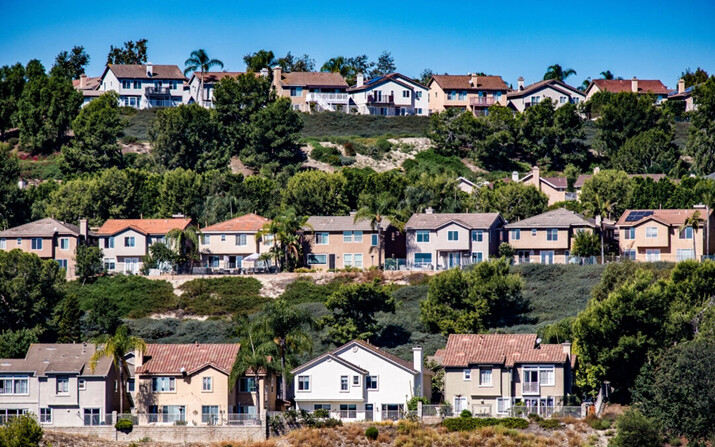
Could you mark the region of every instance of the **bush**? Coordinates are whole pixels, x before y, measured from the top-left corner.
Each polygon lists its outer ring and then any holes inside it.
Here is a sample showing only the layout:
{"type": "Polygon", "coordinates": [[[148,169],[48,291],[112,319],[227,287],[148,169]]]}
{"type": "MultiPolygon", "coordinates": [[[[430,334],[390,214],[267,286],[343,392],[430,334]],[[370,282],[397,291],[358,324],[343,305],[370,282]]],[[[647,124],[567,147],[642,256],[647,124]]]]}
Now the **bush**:
{"type": "Polygon", "coordinates": [[[138,138],[136,136],[132,135],[127,135],[121,138],[121,142],[124,144],[132,144],[137,142],[138,140],[138,138]]]}
{"type": "Polygon", "coordinates": [[[662,439],[654,420],[648,418],[636,410],[628,410],[617,419],[617,434],[612,440],[611,445],[618,447],[659,447],[663,444],[662,439]]]}
{"type": "Polygon", "coordinates": [[[35,419],[35,418],[29,415],[23,415],[18,417],[12,418],[4,425],[0,426],[0,446],[25,447],[38,447],[43,437],[43,431],[35,419]]]}
{"type": "Polygon", "coordinates": [[[606,430],[610,428],[612,424],[612,421],[608,419],[601,419],[593,414],[589,414],[586,418],[587,424],[592,428],[596,430],[606,430]]]}
{"type": "Polygon", "coordinates": [[[429,399],[425,398],[426,397],[413,396],[407,403],[407,410],[410,411],[416,411],[418,408],[418,403],[421,402],[426,405],[430,403],[429,399]]]}
{"type": "Polygon", "coordinates": [[[553,430],[562,428],[561,421],[557,419],[543,419],[536,421],[538,426],[542,428],[542,429],[553,430]]]}
{"type": "Polygon", "coordinates": [[[265,303],[272,299],[259,295],[262,285],[260,281],[254,278],[234,277],[226,277],[222,278],[201,278],[188,281],[179,287],[184,292],[179,299],[179,307],[191,313],[202,315],[223,315],[230,314],[247,315],[259,311],[265,303]]]}
{"type": "Polygon", "coordinates": [[[365,437],[370,440],[375,440],[378,438],[379,432],[377,428],[373,426],[369,427],[365,430],[365,437]]]}
{"type": "Polygon", "coordinates": [[[316,418],[326,418],[330,417],[330,414],[328,410],[321,408],[319,409],[318,409],[313,412],[313,416],[316,418]]]}
{"type": "Polygon", "coordinates": [[[499,425],[509,429],[526,429],[529,425],[529,421],[525,419],[509,417],[505,418],[494,418],[490,417],[486,418],[459,417],[457,418],[448,418],[443,421],[443,426],[450,431],[469,431],[474,430],[477,428],[499,425]]]}
{"type": "Polygon", "coordinates": [[[132,420],[128,419],[119,419],[115,424],[115,429],[119,431],[131,431],[133,428],[133,424],[132,420]]]}
{"type": "Polygon", "coordinates": [[[463,418],[471,418],[472,416],[472,412],[467,409],[465,409],[460,412],[460,417],[463,418]]]}
{"type": "Polygon", "coordinates": [[[389,152],[392,148],[393,144],[386,139],[382,138],[376,142],[376,147],[383,153],[389,152]]]}
{"type": "Polygon", "coordinates": [[[497,425],[501,425],[507,428],[514,429],[524,429],[528,427],[529,421],[525,419],[514,417],[508,417],[506,418],[497,419],[497,425]]]}

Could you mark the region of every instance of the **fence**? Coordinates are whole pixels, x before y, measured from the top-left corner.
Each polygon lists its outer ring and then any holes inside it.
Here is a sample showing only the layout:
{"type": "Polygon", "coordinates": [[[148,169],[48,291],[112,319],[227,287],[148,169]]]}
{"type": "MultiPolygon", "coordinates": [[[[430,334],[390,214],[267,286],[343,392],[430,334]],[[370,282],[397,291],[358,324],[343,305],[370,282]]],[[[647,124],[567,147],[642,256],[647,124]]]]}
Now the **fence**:
{"type": "Polygon", "coordinates": [[[542,417],[546,418],[555,417],[571,417],[580,418],[585,416],[585,410],[580,406],[512,406],[508,413],[509,416],[526,418],[531,414],[537,414],[542,417]]]}

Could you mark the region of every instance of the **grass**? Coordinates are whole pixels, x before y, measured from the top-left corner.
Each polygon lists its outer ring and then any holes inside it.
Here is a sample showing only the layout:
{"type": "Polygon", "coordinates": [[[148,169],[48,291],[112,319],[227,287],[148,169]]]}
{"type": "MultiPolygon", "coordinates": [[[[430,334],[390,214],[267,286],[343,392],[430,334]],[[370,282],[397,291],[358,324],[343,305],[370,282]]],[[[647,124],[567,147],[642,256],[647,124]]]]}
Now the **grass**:
{"type": "Polygon", "coordinates": [[[148,141],[147,128],[156,115],[159,108],[152,108],[140,110],[125,107],[121,109],[122,114],[127,121],[127,124],[122,135],[136,138],[137,141],[148,141]]]}
{"type": "Polygon", "coordinates": [[[353,115],[341,113],[324,112],[326,113],[306,114],[302,115],[304,126],[301,132],[302,137],[351,136],[368,137],[387,136],[423,137],[429,123],[429,117],[412,116],[389,117],[370,115],[353,115]]]}
{"type": "Polygon", "coordinates": [[[260,295],[262,285],[260,281],[254,278],[236,277],[225,277],[221,278],[200,278],[189,281],[179,286],[183,292],[179,299],[179,307],[187,312],[199,315],[235,315],[246,316],[257,312],[271,299],[260,295]]]}

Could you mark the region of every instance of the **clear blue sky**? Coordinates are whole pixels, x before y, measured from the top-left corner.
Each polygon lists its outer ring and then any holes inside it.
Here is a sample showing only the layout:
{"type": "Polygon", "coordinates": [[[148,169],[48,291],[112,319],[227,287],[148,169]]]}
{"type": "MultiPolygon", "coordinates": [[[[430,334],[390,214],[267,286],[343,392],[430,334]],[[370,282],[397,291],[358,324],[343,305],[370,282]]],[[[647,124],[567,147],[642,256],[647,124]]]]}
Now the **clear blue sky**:
{"type": "Polygon", "coordinates": [[[566,81],[575,85],[607,69],[624,78],[659,79],[673,89],[682,70],[699,66],[715,74],[715,0],[574,2],[462,1],[301,1],[166,1],[74,2],[43,0],[16,2],[0,0],[0,66],[39,58],[48,70],[58,52],[83,44],[92,59],[87,71],[91,77],[101,74],[110,45],[120,46],[126,40],[148,39],[149,60],[156,64],[175,64],[181,66],[192,50],[202,48],[225,63],[226,71],[244,70],[243,55],[261,49],[271,49],[278,57],[290,50],[294,55],[309,54],[319,66],[331,56],[367,54],[373,61],[384,49],[391,52],[401,73],[416,77],[425,67],[439,73],[460,74],[477,71],[500,75],[512,85],[521,74],[528,83],[540,80],[548,65],[559,63],[578,72],[566,81]]]}

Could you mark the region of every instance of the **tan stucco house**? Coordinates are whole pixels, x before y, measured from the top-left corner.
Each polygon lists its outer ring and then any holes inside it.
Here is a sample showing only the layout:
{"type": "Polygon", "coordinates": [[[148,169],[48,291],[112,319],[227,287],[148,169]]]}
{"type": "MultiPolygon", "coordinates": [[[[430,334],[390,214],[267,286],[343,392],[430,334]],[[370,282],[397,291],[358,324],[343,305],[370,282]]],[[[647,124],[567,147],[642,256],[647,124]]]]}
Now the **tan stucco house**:
{"type": "Polygon", "coordinates": [[[507,93],[508,106],[521,113],[528,108],[544,100],[548,99],[552,101],[557,108],[567,104],[578,104],[585,100],[585,94],[573,87],[559,80],[543,80],[532,84],[525,87],[523,77],[518,78],[518,86],[517,90],[507,93]]]}
{"type": "Polygon", "coordinates": [[[201,228],[200,246],[201,260],[202,265],[209,268],[229,270],[244,268],[243,260],[253,255],[258,255],[268,252],[272,245],[272,236],[268,235],[263,237],[257,236],[257,232],[270,220],[255,214],[248,214],[209,226],[201,228]]]}
{"type": "Polygon", "coordinates": [[[496,104],[506,106],[509,88],[500,76],[483,76],[472,73],[465,75],[433,75],[427,86],[429,90],[429,114],[443,111],[449,108],[459,108],[470,111],[477,115],[486,115],[489,107],[496,104]]]}
{"type": "Polygon", "coordinates": [[[348,85],[344,78],[339,73],[319,72],[284,72],[280,66],[274,66],[272,73],[272,82],[278,97],[286,97],[290,99],[294,110],[303,112],[322,111],[337,111],[348,112],[349,98],[347,91],[348,85]]]}
{"type": "Polygon", "coordinates": [[[566,177],[544,177],[540,175],[540,168],[535,165],[529,173],[522,177],[516,171],[512,172],[511,178],[504,179],[505,182],[516,182],[534,186],[548,197],[548,204],[552,205],[556,203],[571,200],[576,200],[577,196],[576,192],[568,192],[568,181],[566,177]]]}
{"type": "Polygon", "coordinates": [[[599,92],[607,91],[612,93],[631,92],[641,94],[653,94],[656,98],[655,104],[658,104],[667,99],[669,92],[668,88],[659,80],[644,80],[634,77],[630,80],[616,79],[609,80],[603,79],[593,79],[585,91],[586,101],[590,100],[593,95],[599,92]]]}
{"type": "Polygon", "coordinates": [[[525,407],[525,414],[536,413],[546,416],[551,414],[564,404],[565,398],[571,392],[572,372],[575,365],[575,356],[571,354],[571,344],[540,344],[536,334],[450,334],[446,347],[437,351],[434,357],[444,368],[444,401],[452,404],[455,415],[466,409],[476,415],[507,416],[511,414],[514,407],[525,407]]]}

